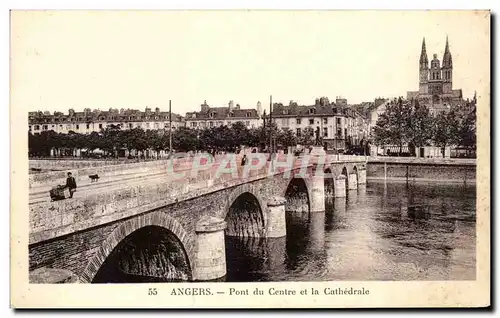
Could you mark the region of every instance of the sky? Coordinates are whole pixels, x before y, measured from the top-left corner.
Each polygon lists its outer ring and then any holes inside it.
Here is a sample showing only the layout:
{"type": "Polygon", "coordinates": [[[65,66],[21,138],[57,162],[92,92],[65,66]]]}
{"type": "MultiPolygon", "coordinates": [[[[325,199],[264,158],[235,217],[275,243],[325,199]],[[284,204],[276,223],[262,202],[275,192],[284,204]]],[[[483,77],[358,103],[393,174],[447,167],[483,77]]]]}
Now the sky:
{"type": "Polygon", "coordinates": [[[350,104],[373,100],[377,97],[406,96],[407,90],[418,90],[418,68],[422,42],[425,37],[429,62],[434,52],[442,60],[447,35],[453,60],[453,89],[461,88],[466,98],[472,96],[489,70],[489,21],[487,13],[467,11],[15,11],[11,13],[11,105],[31,111],[42,110],[67,112],[71,108],[80,111],[86,108],[106,110],[110,108],[130,108],[143,110],[147,107],[168,110],[168,102],[172,100],[172,111],[181,114],[199,109],[205,99],[210,106],[227,106],[230,100],[244,108],[255,108],[258,100],[265,108],[269,106],[269,99],[286,104],[292,99],[300,104],[313,104],[316,97],[326,96],[333,101],[338,95],[346,98],[350,104]]]}

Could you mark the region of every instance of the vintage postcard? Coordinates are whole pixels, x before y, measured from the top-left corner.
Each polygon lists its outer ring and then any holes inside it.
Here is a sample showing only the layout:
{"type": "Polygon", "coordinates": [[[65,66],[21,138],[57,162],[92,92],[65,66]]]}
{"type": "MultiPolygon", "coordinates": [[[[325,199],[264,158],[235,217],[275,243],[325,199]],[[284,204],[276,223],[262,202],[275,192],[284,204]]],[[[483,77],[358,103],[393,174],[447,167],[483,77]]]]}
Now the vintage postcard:
{"type": "Polygon", "coordinates": [[[17,308],[324,308],[405,307],[486,307],[490,305],[490,11],[277,11],[265,10],[191,11],[116,11],[12,10],[10,15],[11,181],[11,306],[17,308]]]}

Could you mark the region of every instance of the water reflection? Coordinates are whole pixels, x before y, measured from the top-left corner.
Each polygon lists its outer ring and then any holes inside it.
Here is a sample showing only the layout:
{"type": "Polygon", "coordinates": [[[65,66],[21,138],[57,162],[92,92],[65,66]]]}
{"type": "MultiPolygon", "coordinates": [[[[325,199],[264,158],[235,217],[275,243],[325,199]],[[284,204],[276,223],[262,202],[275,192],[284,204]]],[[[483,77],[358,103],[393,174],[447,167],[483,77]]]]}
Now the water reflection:
{"type": "Polygon", "coordinates": [[[348,280],[475,280],[475,217],[475,186],[433,184],[371,183],[348,192],[347,198],[326,197],[326,211],[322,213],[287,212],[287,237],[278,239],[257,239],[227,238],[226,250],[228,269],[227,281],[348,280]]]}

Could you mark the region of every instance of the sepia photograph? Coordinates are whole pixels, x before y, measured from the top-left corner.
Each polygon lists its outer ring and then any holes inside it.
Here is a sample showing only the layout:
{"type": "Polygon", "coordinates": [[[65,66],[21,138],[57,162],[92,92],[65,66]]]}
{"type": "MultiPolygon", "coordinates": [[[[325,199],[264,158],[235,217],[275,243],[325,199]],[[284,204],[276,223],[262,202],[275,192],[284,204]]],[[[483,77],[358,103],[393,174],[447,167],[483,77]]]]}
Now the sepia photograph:
{"type": "Polygon", "coordinates": [[[490,306],[490,264],[490,11],[462,11],[164,10],[148,11],[106,10],[12,10],[10,14],[11,204],[11,304],[15,307],[129,306],[172,307],[377,307],[490,306]]]}

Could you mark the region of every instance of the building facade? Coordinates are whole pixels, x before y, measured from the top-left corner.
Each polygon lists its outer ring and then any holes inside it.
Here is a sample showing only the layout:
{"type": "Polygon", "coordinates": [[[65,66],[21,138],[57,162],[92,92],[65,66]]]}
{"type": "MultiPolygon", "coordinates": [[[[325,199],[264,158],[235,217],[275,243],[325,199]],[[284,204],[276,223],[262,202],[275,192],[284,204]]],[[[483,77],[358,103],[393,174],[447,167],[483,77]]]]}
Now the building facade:
{"type": "Polygon", "coordinates": [[[314,105],[304,106],[300,106],[295,102],[291,101],[287,107],[282,104],[273,104],[272,118],[279,129],[287,128],[293,131],[297,137],[301,137],[303,133],[319,130],[324,148],[328,150],[337,150],[346,149],[346,144],[359,145],[363,139],[367,137],[368,131],[368,122],[358,111],[348,106],[346,98],[337,98],[335,103],[330,103],[327,97],[317,98],[314,105]]]}
{"type": "MultiPolygon", "coordinates": [[[[123,130],[137,128],[141,128],[145,130],[150,130],[170,129],[170,125],[169,112],[161,111],[157,107],[153,112],[149,107],[143,111],[128,109],[123,109],[119,110],[110,108],[108,111],[92,110],[87,108],[82,112],[76,112],[71,108],[67,114],[60,112],[49,113],[51,112],[28,112],[29,131],[32,133],[39,133],[43,131],[54,131],[58,133],[68,133],[71,131],[77,133],[88,134],[94,132],[100,132],[101,130],[111,126],[119,127],[123,130]]],[[[172,113],[172,130],[185,126],[185,122],[182,116],[172,113]]]]}
{"type": "Polygon", "coordinates": [[[453,65],[452,58],[447,37],[442,62],[437,58],[437,54],[434,54],[429,67],[429,62],[426,50],[425,37],[422,43],[419,65],[419,91],[408,91],[407,96],[408,100],[417,99],[421,105],[426,105],[429,109],[431,113],[435,114],[444,111],[448,111],[451,107],[459,104],[463,102],[462,89],[453,89],[453,65]]]}
{"type": "Polygon", "coordinates": [[[200,106],[200,111],[196,112],[187,112],[185,119],[186,127],[193,129],[200,129],[223,126],[230,126],[237,122],[242,122],[249,129],[258,127],[263,124],[262,117],[262,107],[260,102],[257,103],[257,109],[241,109],[239,104],[234,105],[234,101],[230,100],[227,107],[212,107],[207,104],[206,101],[200,106]]]}

